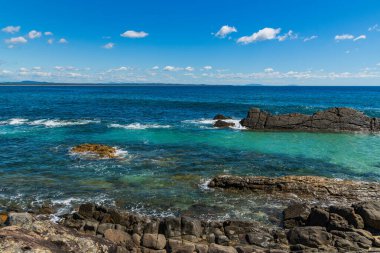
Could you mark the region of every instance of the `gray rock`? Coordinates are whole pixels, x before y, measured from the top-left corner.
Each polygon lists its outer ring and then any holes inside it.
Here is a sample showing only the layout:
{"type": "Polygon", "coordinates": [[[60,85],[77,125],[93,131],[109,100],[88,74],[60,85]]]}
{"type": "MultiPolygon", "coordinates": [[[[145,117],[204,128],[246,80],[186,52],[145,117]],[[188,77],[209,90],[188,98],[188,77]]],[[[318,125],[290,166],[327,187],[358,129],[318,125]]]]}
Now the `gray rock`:
{"type": "Polygon", "coordinates": [[[33,221],[33,218],[31,214],[27,213],[19,213],[11,212],[8,214],[8,218],[7,225],[14,226],[18,226],[26,229],[30,229],[33,221]]]}
{"type": "Polygon", "coordinates": [[[175,217],[167,217],[162,220],[160,226],[160,233],[164,234],[167,238],[178,237],[176,236],[181,236],[181,218],[175,217]]]}
{"type": "Polygon", "coordinates": [[[164,249],[166,245],[166,239],[164,235],[162,234],[144,234],[142,238],[142,244],[144,247],[153,249],[160,250],[164,249]]]}
{"type": "Polygon", "coordinates": [[[131,245],[132,240],[131,236],[127,233],[123,231],[114,229],[107,229],[104,233],[104,237],[109,240],[117,244],[118,245],[131,245]]]}

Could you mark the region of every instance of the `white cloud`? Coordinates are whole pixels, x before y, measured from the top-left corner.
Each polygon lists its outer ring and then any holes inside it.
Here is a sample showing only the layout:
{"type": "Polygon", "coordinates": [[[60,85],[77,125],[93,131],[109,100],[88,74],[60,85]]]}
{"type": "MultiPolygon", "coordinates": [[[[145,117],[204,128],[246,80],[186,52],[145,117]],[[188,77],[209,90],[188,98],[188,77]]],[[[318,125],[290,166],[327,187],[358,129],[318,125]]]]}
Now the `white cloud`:
{"type": "Polygon", "coordinates": [[[361,35],[352,40],[354,41],[363,40],[361,39],[366,39],[366,35],[361,35]]]}
{"type": "Polygon", "coordinates": [[[373,26],[368,28],[368,31],[373,32],[371,31],[375,31],[379,32],[380,30],[380,26],[377,24],[373,25],[373,26]]]}
{"type": "Polygon", "coordinates": [[[266,73],[269,73],[274,72],[274,69],[272,68],[268,68],[264,69],[265,74],[266,73]]]}
{"type": "Polygon", "coordinates": [[[244,36],[238,39],[237,42],[238,43],[245,44],[249,44],[257,41],[272,40],[277,38],[277,36],[281,31],[281,29],[279,28],[275,29],[271,28],[264,28],[253,34],[249,36],[244,36]]]}
{"type": "Polygon", "coordinates": [[[213,67],[208,65],[206,66],[204,66],[203,69],[206,70],[212,70],[213,67]]]}
{"type": "Polygon", "coordinates": [[[23,67],[22,67],[18,70],[21,72],[25,72],[29,71],[27,68],[23,67]]]}
{"type": "Polygon", "coordinates": [[[42,68],[38,66],[31,68],[34,70],[41,70],[42,68]]]}
{"type": "Polygon", "coordinates": [[[106,44],[103,46],[103,48],[108,49],[112,49],[115,45],[115,44],[111,42],[106,44]]]}
{"type": "Polygon", "coordinates": [[[32,39],[40,38],[42,35],[42,33],[38,31],[34,30],[33,30],[29,32],[28,35],[29,38],[32,39]]]}
{"type": "Polygon", "coordinates": [[[54,69],[60,71],[66,70],[65,69],[65,67],[61,66],[55,66],[54,69]]]}
{"type": "Polygon", "coordinates": [[[4,27],[2,30],[2,31],[7,33],[11,33],[11,34],[19,32],[21,28],[20,26],[6,26],[8,27],[4,27]]]}
{"type": "Polygon", "coordinates": [[[16,37],[8,39],[5,40],[5,43],[10,44],[22,44],[27,43],[27,41],[24,37],[20,36],[18,37],[16,37]]]}
{"type": "Polygon", "coordinates": [[[229,25],[225,25],[221,27],[219,31],[215,34],[215,37],[221,38],[225,38],[228,35],[234,32],[237,32],[237,29],[235,27],[227,26],[229,25]]]}
{"type": "Polygon", "coordinates": [[[55,39],[48,39],[47,42],[49,44],[53,44],[54,40],[55,39]]]}
{"type": "Polygon", "coordinates": [[[151,70],[159,70],[159,66],[155,66],[151,68],[153,69],[151,70]]]}
{"type": "Polygon", "coordinates": [[[188,72],[194,71],[194,68],[190,66],[189,66],[185,68],[186,71],[190,71],[188,72]]]}
{"type": "Polygon", "coordinates": [[[355,37],[354,35],[350,34],[344,34],[340,35],[336,35],[334,39],[337,41],[346,40],[350,40],[355,41],[359,40],[366,39],[366,35],[362,35],[355,37]]]}
{"type": "Polygon", "coordinates": [[[143,31],[137,32],[138,31],[129,30],[121,34],[122,37],[131,38],[144,38],[148,36],[149,34],[143,31]]]}
{"type": "Polygon", "coordinates": [[[338,41],[341,40],[353,40],[355,37],[353,35],[349,34],[343,34],[341,35],[336,35],[334,39],[338,41]]]}
{"type": "Polygon", "coordinates": [[[165,66],[163,69],[163,70],[168,71],[178,71],[179,69],[173,66],[165,66]]]}
{"type": "Polygon", "coordinates": [[[295,33],[291,30],[289,30],[286,34],[279,36],[278,35],[278,40],[280,41],[284,41],[288,39],[293,40],[293,39],[297,39],[298,37],[298,35],[297,34],[293,34],[295,33]]]}
{"type": "Polygon", "coordinates": [[[69,42],[64,38],[60,38],[62,39],[59,39],[58,43],[65,44],[69,42]]]}
{"type": "Polygon", "coordinates": [[[48,31],[43,33],[45,34],[43,35],[48,36],[52,36],[53,34],[53,33],[48,31]]]}
{"type": "Polygon", "coordinates": [[[304,38],[304,42],[305,42],[317,39],[319,37],[315,35],[312,35],[312,36],[304,38]]]}
{"type": "Polygon", "coordinates": [[[132,70],[132,68],[124,66],[123,66],[116,68],[107,70],[108,73],[112,72],[125,71],[132,70]]]}

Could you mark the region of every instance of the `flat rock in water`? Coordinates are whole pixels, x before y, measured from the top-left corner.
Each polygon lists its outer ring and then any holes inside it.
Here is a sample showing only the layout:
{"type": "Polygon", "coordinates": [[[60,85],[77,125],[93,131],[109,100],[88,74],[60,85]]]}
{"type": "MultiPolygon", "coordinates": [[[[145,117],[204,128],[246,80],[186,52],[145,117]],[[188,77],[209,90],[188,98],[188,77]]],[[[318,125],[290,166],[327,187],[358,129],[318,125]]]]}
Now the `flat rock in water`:
{"type": "Polygon", "coordinates": [[[209,184],[209,187],[229,189],[248,190],[255,192],[268,194],[281,197],[287,194],[293,194],[302,199],[306,199],[330,201],[344,201],[352,203],[357,201],[374,200],[379,200],[380,196],[378,193],[380,190],[380,184],[376,183],[365,182],[344,180],[339,180],[315,176],[291,176],[277,177],[247,176],[246,177],[227,175],[221,175],[212,179],[209,184]]]}
{"type": "Polygon", "coordinates": [[[337,108],[330,108],[324,111],[317,112],[312,115],[308,115],[297,113],[274,115],[266,111],[262,111],[258,108],[251,108],[248,113],[246,118],[242,119],[240,123],[243,126],[255,130],[273,130],[296,131],[321,132],[367,132],[371,133],[380,131],[380,118],[372,118],[359,111],[349,108],[337,108]]]}
{"type": "Polygon", "coordinates": [[[232,122],[227,122],[222,120],[218,120],[212,125],[215,127],[219,128],[223,128],[232,127],[236,125],[232,122]]]}
{"type": "Polygon", "coordinates": [[[109,146],[101,144],[91,144],[85,143],[87,144],[81,144],[76,146],[71,149],[71,152],[76,153],[82,154],[86,154],[86,153],[95,155],[99,157],[100,158],[117,158],[116,149],[116,148],[109,146]]]}

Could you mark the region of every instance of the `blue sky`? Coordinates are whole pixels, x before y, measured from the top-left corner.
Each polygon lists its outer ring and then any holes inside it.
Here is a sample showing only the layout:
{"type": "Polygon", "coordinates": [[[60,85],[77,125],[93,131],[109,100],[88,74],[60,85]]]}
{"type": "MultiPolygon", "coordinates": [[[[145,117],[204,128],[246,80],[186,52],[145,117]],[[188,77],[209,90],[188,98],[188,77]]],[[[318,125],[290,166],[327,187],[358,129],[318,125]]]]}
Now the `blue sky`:
{"type": "Polygon", "coordinates": [[[228,84],[249,84],[253,83],[272,84],[337,85],[380,85],[380,1],[374,0],[352,1],[313,1],[309,0],[269,1],[247,0],[221,1],[194,0],[190,1],[159,1],[85,0],[81,1],[67,0],[0,0],[0,81],[34,80],[60,82],[146,82],[228,84]]]}

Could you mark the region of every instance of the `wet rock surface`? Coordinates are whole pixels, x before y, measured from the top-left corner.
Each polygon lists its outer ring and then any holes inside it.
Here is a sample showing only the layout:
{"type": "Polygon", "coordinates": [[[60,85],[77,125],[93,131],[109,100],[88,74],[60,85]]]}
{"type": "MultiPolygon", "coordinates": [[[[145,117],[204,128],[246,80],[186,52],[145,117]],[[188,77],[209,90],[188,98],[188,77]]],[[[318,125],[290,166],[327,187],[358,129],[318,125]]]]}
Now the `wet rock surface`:
{"type": "Polygon", "coordinates": [[[213,127],[222,128],[226,128],[235,126],[236,125],[232,122],[229,122],[221,120],[217,120],[213,125],[213,127]]]}
{"type": "Polygon", "coordinates": [[[117,158],[117,152],[116,148],[109,146],[101,144],[94,144],[84,143],[86,144],[81,144],[74,147],[71,150],[72,153],[84,154],[88,154],[93,155],[99,158],[117,158]]]}
{"type": "Polygon", "coordinates": [[[368,201],[346,206],[313,206],[302,203],[294,203],[284,210],[283,215],[282,226],[271,226],[252,221],[239,221],[235,220],[217,221],[208,221],[187,217],[171,217],[161,218],[144,216],[137,214],[119,211],[89,203],[81,205],[78,211],[64,216],[58,224],[47,219],[48,215],[35,215],[24,213],[9,213],[5,227],[0,228],[0,252],[125,252],[142,253],[146,252],[159,253],[173,252],[180,253],[221,253],[286,252],[380,252],[380,241],[378,237],[380,230],[374,227],[380,220],[375,212],[380,202],[368,201]],[[9,217],[17,217],[17,223],[13,223],[9,217]]]}
{"type": "Polygon", "coordinates": [[[274,115],[266,111],[262,111],[258,108],[251,108],[248,113],[246,118],[242,119],[240,123],[243,126],[255,130],[284,130],[322,132],[380,132],[380,118],[372,118],[363,114],[362,112],[349,108],[340,108],[336,107],[317,112],[312,115],[308,115],[297,113],[278,115],[274,115]]]}
{"type": "MultiPolygon", "coordinates": [[[[376,183],[365,182],[344,180],[339,180],[315,176],[294,176],[274,177],[250,176],[240,177],[242,176],[221,175],[212,179],[209,184],[209,187],[238,190],[246,190],[256,192],[262,194],[268,194],[274,197],[282,198],[286,195],[296,195],[298,198],[303,199],[322,200],[326,202],[342,201],[350,203],[367,200],[380,200],[380,184],[376,183]]],[[[369,215],[370,213],[363,210],[369,210],[367,209],[360,208],[369,215]]],[[[376,214],[373,212],[371,213],[377,217],[380,213],[376,214]]]]}

